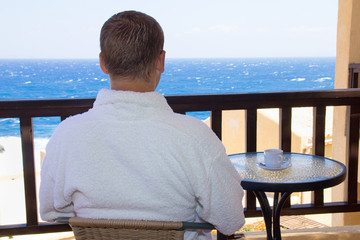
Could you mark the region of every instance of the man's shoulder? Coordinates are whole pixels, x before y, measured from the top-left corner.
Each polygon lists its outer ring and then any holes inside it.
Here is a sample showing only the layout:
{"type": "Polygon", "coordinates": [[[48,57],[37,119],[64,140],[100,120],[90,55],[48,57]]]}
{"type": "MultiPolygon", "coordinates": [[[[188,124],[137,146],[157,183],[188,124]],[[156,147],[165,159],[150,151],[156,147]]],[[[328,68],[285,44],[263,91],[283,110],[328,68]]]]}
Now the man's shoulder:
{"type": "Polygon", "coordinates": [[[91,118],[91,114],[88,113],[90,112],[86,112],[82,113],[74,115],[68,117],[64,120],[60,122],[55,131],[55,133],[58,132],[73,132],[78,130],[81,128],[86,127],[87,123],[91,118]]]}
{"type": "Polygon", "coordinates": [[[205,141],[213,141],[218,142],[220,141],[210,127],[206,125],[203,121],[191,116],[180,114],[176,114],[175,112],[174,117],[175,121],[173,123],[175,128],[181,131],[185,134],[202,142],[205,141]]]}
{"type": "Polygon", "coordinates": [[[176,124],[180,127],[193,129],[196,131],[203,131],[207,132],[209,129],[209,128],[203,121],[191,116],[182,114],[174,113],[174,117],[175,123],[176,124]]]}

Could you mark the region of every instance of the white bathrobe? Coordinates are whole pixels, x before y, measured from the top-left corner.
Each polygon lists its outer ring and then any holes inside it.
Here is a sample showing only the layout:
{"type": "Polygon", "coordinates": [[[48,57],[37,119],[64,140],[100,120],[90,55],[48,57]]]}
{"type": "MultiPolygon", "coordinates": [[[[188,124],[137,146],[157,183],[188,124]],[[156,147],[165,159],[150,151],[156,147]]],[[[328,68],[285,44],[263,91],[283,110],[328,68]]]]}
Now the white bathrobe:
{"type": "MultiPolygon", "coordinates": [[[[141,93],[103,89],[99,93],[92,109],[85,113],[68,118],[59,125],[47,146],[41,173],[40,202],[40,213],[43,220],[52,221],[58,217],[72,217],[153,220],[176,221],[194,221],[198,218],[213,224],[224,234],[232,234],[244,224],[244,218],[242,202],[243,194],[240,177],[226,155],[223,145],[213,132],[201,121],[188,116],[173,113],[163,96],[155,92],[141,93]]],[[[199,239],[196,232],[185,232],[185,239],[199,239]]]]}

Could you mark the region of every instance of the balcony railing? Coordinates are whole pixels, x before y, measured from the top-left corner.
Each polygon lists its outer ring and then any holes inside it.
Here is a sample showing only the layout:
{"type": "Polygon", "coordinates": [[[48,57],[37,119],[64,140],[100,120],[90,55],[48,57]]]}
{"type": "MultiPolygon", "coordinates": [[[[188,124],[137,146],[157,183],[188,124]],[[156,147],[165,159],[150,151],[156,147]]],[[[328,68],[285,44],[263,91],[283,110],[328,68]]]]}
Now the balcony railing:
{"type": "MultiPolygon", "coordinates": [[[[313,154],[324,156],[325,148],[325,122],[326,106],[346,106],[349,114],[348,128],[349,138],[347,149],[347,166],[348,172],[345,186],[347,186],[345,201],[324,203],[324,190],[314,191],[313,203],[292,205],[289,200],[281,213],[285,215],[295,215],[348,212],[360,211],[360,203],[357,196],[358,174],[359,135],[360,101],[360,90],[354,89],[341,90],[262,93],[239,94],[203,95],[177,96],[166,96],[168,102],[175,112],[182,113],[197,111],[211,111],[211,127],[218,137],[222,138],[222,110],[246,110],[246,152],[257,151],[257,110],[267,108],[279,108],[280,147],[286,152],[291,152],[292,114],[293,108],[302,107],[313,107],[313,120],[314,124],[313,131],[313,154]]],[[[32,118],[41,117],[60,116],[62,120],[71,115],[82,113],[92,107],[94,99],[66,99],[64,100],[28,100],[0,101],[0,118],[20,118],[20,124],[23,160],[23,167],[26,213],[26,223],[18,225],[6,225],[0,226],[0,236],[56,232],[71,230],[67,225],[43,223],[39,224],[35,176],[33,127],[32,118]]],[[[245,213],[246,217],[262,216],[261,211],[257,206],[255,196],[249,191],[246,195],[246,204],[245,213]]]]}

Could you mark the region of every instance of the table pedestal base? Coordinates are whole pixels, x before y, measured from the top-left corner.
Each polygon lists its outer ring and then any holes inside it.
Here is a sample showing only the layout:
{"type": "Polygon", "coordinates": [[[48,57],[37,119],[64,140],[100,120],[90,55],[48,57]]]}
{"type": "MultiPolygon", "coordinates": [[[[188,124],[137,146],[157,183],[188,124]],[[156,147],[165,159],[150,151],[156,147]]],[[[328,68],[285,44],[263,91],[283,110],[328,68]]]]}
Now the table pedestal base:
{"type": "Polygon", "coordinates": [[[266,227],[267,235],[267,240],[281,240],[280,221],[280,213],[283,206],[288,197],[290,196],[292,192],[288,192],[282,193],[280,200],[279,199],[279,192],[275,192],[274,194],[274,198],[273,209],[271,210],[268,199],[265,193],[266,192],[258,191],[253,191],[260,203],[266,227]]]}

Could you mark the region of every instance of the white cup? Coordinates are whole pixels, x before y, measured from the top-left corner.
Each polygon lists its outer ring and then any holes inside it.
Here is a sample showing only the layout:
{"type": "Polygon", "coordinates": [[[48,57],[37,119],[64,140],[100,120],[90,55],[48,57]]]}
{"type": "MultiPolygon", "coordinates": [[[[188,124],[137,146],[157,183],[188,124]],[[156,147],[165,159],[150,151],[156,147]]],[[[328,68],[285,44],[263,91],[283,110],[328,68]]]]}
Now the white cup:
{"type": "Polygon", "coordinates": [[[264,155],[265,165],[266,166],[270,168],[280,168],[283,162],[283,150],[279,149],[268,149],[264,151],[264,155]]]}

